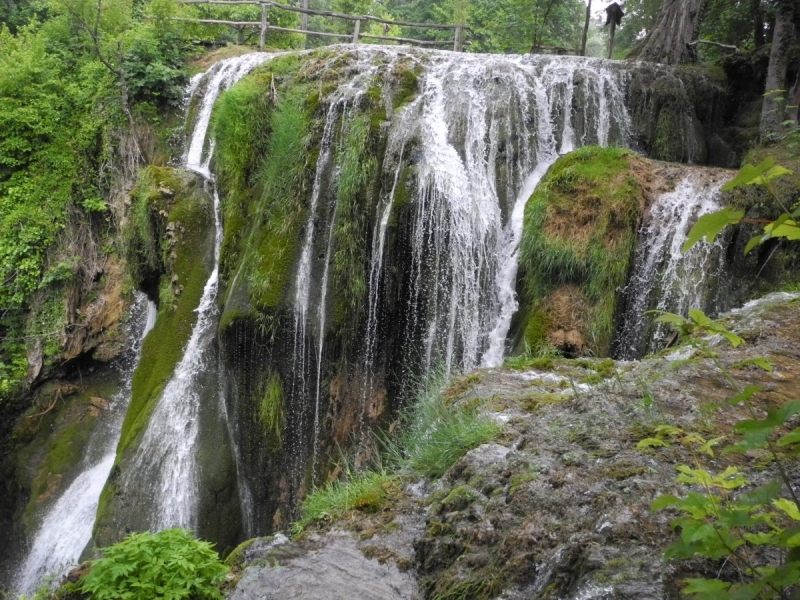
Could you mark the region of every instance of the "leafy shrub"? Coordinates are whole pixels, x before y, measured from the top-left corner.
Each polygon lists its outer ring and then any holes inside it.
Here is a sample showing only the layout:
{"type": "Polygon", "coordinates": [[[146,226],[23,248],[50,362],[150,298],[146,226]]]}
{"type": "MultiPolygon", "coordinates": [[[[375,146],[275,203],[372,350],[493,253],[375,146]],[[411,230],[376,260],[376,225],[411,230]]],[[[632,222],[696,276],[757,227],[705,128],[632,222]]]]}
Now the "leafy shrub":
{"type": "MultiPolygon", "coordinates": [[[[800,506],[788,468],[800,455],[800,427],[785,433],[789,420],[800,412],[800,400],[788,401],[766,411],[757,410],[753,402],[763,387],[740,384],[729,369],[712,359],[734,394],[724,402],[728,406],[743,405],[751,418],[737,421],[732,430],[741,437],[737,443],[723,448],[722,454],[744,453],[752,451],[766,452],[777,467],[778,479],[744,493],[739,492],[750,482],[735,464],[718,473],[707,469],[705,457],[715,458],[715,448],[726,436],[707,440],[699,434],[668,425],[655,428],[656,435],[639,441],[637,448],[666,447],[678,443],[690,449],[694,465],[676,465],[677,482],[692,486],[684,498],[669,494],[659,496],[652,504],[653,511],[673,507],[683,514],[671,522],[673,528],[680,529],[680,536],[667,548],[666,557],[685,559],[700,557],[725,561],[719,572],[721,577],[726,563],[730,563],[735,570],[723,578],[687,578],[682,593],[698,600],[715,600],[719,598],[756,599],[795,597],[791,595],[800,583],[800,506]]],[[[699,310],[692,310],[689,320],[667,312],[659,320],[674,325],[684,335],[720,335],[735,347],[745,343],[743,339],[730,332],[721,324],[712,321],[699,310]]],[[[741,362],[772,372],[773,365],[762,356],[741,362]]],[[[704,356],[713,356],[706,338],[691,338],[689,343],[704,350],[704,356]]]]}
{"type": "Polygon", "coordinates": [[[181,107],[183,101],[187,76],[181,51],[183,45],[179,36],[168,31],[156,36],[154,31],[143,28],[133,39],[124,59],[125,70],[132,99],[137,102],[148,102],[160,109],[181,107]]]}
{"type": "Polygon", "coordinates": [[[166,529],[156,534],[146,533],[133,533],[117,544],[102,550],[103,557],[93,563],[91,570],[83,580],[82,590],[91,595],[92,600],[152,600],[157,598],[174,599],[191,598],[195,600],[222,599],[218,586],[224,580],[227,570],[210,543],[196,540],[185,529],[166,529]]]}

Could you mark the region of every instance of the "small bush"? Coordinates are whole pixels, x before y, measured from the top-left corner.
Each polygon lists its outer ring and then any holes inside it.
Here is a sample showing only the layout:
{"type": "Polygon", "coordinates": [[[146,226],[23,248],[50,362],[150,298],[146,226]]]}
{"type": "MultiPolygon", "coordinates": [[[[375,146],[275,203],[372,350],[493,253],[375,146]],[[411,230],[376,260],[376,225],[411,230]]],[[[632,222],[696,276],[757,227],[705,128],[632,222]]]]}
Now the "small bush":
{"type": "Polygon", "coordinates": [[[223,599],[217,586],[224,581],[227,570],[210,543],[194,539],[188,531],[181,529],[169,529],[155,534],[147,533],[133,533],[117,544],[102,550],[103,558],[94,562],[90,571],[83,580],[82,590],[90,595],[93,600],[151,600],[161,598],[175,599],[190,598],[194,600],[223,599]]]}

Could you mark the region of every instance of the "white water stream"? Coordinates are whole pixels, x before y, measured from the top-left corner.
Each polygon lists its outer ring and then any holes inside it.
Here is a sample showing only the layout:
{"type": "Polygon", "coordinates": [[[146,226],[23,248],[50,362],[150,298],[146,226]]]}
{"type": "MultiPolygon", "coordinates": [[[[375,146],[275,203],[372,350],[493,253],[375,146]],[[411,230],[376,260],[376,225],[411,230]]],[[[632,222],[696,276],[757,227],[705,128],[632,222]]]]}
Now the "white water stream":
{"type": "Polygon", "coordinates": [[[33,594],[47,576],[52,576],[54,583],[68,570],[77,564],[81,554],[91,539],[93,526],[101,492],[113,465],[120,436],[123,418],[130,400],[132,376],[139,359],[142,340],[155,324],[156,306],[141,293],[136,293],[136,299],[131,311],[133,318],[134,345],[123,360],[121,387],[112,398],[103,418],[105,422],[99,423],[92,437],[84,462],[85,468],[47,511],[23,563],[16,576],[15,587],[19,593],[33,594]]]}
{"type": "MultiPolygon", "coordinates": [[[[219,260],[223,234],[219,195],[214,187],[213,193],[215,228],[213,267],[196,310],[197,318],[182,358],[157,403],[125,479],[125,486],[137,485],[144,479],[151,491],[152,504],[149,508],[151,527],[156,531],[171,527],[196,528],[198,494],[196,444],[199,431],[200,387],[196,378],[216,362],[207,351],[214,337],[217,318],[216,298],[219,278],[219,260]]],[[[185,159],[185,167],[211,180],[209,166],[213,153],[213,141],[207,144],[207,133],[214,104],[220,93],[235,83],[257,66],[272,58],[273,54],[255,53],[220,61],[206,73],[191,82],[189,91],[202,94],[185,159]]]]}
{"type": "Polygon", "coordinates": [[[724,274],[726,237],[720,235],[712,245],[702,240],[687,253],[681,251],[692,226],[699,216],[721,209],[720,189],[732,175],[718,171],[693,169],[686,174],[673,191],[662,194],[654,204],[639,234],[634,270],[627,287],[628,301],[621,330],[617,340],[617,357],[623,359],[635,359],[659,349],[669,331],[666,326],[653,326],[653,317],[645,313],[650,310],[666,311],[686,316],[690,308],[707,309],[714,304],[711,294],[715,283],[724,274]]]}

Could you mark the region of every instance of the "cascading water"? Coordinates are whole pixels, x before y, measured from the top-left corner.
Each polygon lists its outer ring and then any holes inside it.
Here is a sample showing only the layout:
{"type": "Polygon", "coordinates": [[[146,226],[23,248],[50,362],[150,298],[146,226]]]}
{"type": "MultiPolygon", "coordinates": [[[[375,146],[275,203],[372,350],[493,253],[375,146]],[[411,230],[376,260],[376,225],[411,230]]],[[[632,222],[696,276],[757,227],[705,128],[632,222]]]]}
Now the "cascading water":
{"type": "Polygon", "coordinates": [[[667,333],[667,328],[654,323],[653,318],[645,313],[649,310],[660,310],[686,315],[690,308],[713,310],[717,304],[713,295],[716,283],[725,272],[725,239],[722,235],[712,244],[701,241],[685,254],[681,251],[692,226],[700,216],[720,209],[720,188],[731,178],[730,174],[713,170],[692,170],[687,173],[671,192],[661,194],[652,207],[640,232],[633,274],[626,289],[626,307],[621,328],[615,344],[615,355],[622,359],[635,359],[661,348],[667,333]]]}
{"type": "Polygon", "coordinates": [[[138,362],[142,340],[155,324],[156,306],[144,294],[136,293],[136,299],[131,309],[133,345],[117,365],[122,370],[122,384],[118,392],[112,397],[105,422],[93,433],[88,450],[83,462],[85,468],[48,510],[16,577],[15,587],[20,593],[33,594],[46,576],[54,576],[54,581],[78,562],[81,554],[91,539],[93,525],[101,493],[113,465],[125,411],[130,400],[132,375],[138,362]]]}
{"type": "MultiPolygon", "coordinates": [[[[196,528],[198,491],[196,456],[196,444],[199,432],[200,388],[198,375],[217,364],[209,355],[209,348],[214,338],[217,318],[216,299],[219,276],[219,262],[222,239],[222,226],[219,194],[213,189],[215,233],[213,269],[206,283],[197,310],[197,318],[182,358],[157,403],[125,479],[124,486],[134,486],[144,478],[151,490],[150,525],[155,531],[171,527],[196,528]]],[[[214,104],[219,94],[274,54],[255,53],[218,62],[205,75],[190,82],[190,92],[201,92],[200,106],[185,157],[185,168],[210,179],[209,165],[213,152],[213,141],[207,145],[207,133],[214,104]]]]}
{"type": "MultiPolygon", "coordinates": [[[[511,319],[517,307],[515,290],[518,253],[525,203],[544,173],[560,154],[582,144],[627,144],[631,125],[624,103],[624,74],[609,68],[609,63],[597,59],[537,57],[475,57],[438,54],[426,72],[422,92],[407,110],[414,118],[397,120],[399,144],[415,147],[416,210],[414,222],[410,329],[422,332],[409,346],[409,356],[421,353],[424,373],[441,364],[446,373],[501,364],[511,319]],[[574,106],[578,99],[590,99],[583,108],[574,106]]],[[[368,339],[375,339],[374,332],[368,332],[368,339]]]]}

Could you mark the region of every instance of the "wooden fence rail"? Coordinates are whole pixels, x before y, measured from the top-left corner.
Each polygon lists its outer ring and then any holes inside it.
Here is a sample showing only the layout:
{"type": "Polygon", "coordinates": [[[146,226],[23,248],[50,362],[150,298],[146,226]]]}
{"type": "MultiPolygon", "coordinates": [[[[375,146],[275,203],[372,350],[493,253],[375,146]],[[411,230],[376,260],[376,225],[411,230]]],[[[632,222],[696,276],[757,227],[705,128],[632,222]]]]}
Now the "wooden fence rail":
{"type": "Polygon", "coordinates": [[[414,23],[388,20],[369,15],[351,15],[330,11],[321,11],[286,5],[274,1],[242,0],[180,0],[180,4],[241,5],[252,5],[261,7],[261,21],[235,21],[229,20],[171,17],[170,20],[208,24],[216,24],[237,27],[259,27],[259,50],[264,49],[269,31],[293,33],[322,37],[346,39],[357,45],[361,39],[372,39],[405,43],[431,47],[452,45],[454,51],[461,52],[467,43],[465,39],[466,25],[453,25],[414,23]],[[354,31],[353,35],[311,31],[307,29],[294,29],[271,25],[268,20],[268,10],[271,7],[281,10],[296,12],[306,15],[319,16],[354,21],[354,31]],[[361,33],[361,23],[367,21],[379,22],[386,25],[454,31],[454,39],[450,41],[442,41],[420,40],[400,37],[382,36],[361,33]]]}

